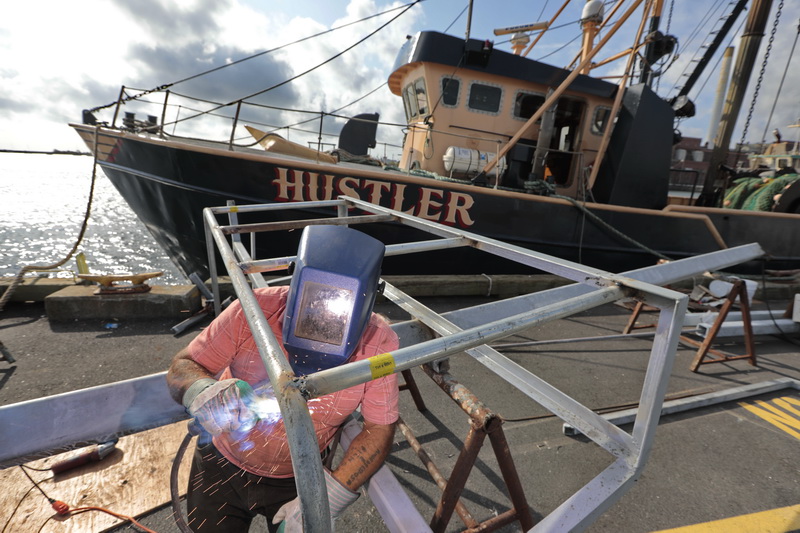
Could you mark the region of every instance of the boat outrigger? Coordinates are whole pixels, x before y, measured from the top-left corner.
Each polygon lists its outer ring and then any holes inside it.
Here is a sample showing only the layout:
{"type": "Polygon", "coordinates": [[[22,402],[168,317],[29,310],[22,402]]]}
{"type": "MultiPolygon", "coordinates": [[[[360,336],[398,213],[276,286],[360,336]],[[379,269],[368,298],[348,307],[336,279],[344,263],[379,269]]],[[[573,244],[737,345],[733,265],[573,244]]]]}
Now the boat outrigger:
{"type": "MultiPolygon", "coordinates": [[[[116,125],[122,105],[134,105],[142,94],[122,88],[110,122],[99,122],[95,115],[109,105],[84,112],[84,123],[72,125],[96,155],[97,163],[184,274],[208,277],[201,209],[231,201],[237,205],[324,201],[347,196],[544,253],[615,272],[653,264],[660,259],[678,259],[757,241],[768,254],[767,268],[778,270],[800,267],[800,204],[783,203],[783,212],[758,212],[724,209],[705,195],[706,205],[669,205],[669,174],[676,111],[685,113],[686,101],[667,102],[649,86],[654,73],[646,71],[635,84],[630,74],[642,50],[650,65],[675,47],[675,39],[654,30],[662,2],[619,2],[605,18],[601,1],[587,1],[581,18],[584,46],[569,70],[524,57],[536,42],[529,43],[528,30],[550,27],[556,19],[538,25],[514,28],[513,53],[496,49],[490,41],[424,31],[406,40],[388,80],[389,89],[402,100],[407,121],[401,159],[396,165],[386,165],[369,156],[379,122],[378,114],[358,114],[343,127],[336,150],[327,153],[295,143],[257,127],[256,106],[243,99],[232,103],[230,138],[226,141],[201,140],[167,133],[166,109],[178,98],[166,85],[147,95],[163,94],[162,114],[140,122],[131,111],[116,125]],[[627,53],[627,67],[618,84],[591,75],[603,46],[643,4],[644,10],[634,46],[627,53]],[[250,144],[234,142],[246,126],[250,144]],[[651,32],[644,36],[648,18],[651,32]]],[[[514,262],[481,256],[470,249],[435,251],[423,262],[400,256],[386,260],[385,273],[520,273],[514,262]]],[[[759,2],[747,21],[748,48],[757,45],[771,2],[759,2]]],[[[389,244],[415,239],[415,233],[391,222],[372,228],[373,236],[389,244]]],[[[270,254],[291,254],[298,244],[292,238],[269,241],[270,254]]],[[[313,208],[282,215],[287,220],[320,217],[313,208]]],[[[762,272],[763,262],[742,264],[741,272],[762,272]]],[[[213,106],[216,121],[224,104],[213,106]]],[[[738,78],[746,86],[748,70],[738,78]]]]}

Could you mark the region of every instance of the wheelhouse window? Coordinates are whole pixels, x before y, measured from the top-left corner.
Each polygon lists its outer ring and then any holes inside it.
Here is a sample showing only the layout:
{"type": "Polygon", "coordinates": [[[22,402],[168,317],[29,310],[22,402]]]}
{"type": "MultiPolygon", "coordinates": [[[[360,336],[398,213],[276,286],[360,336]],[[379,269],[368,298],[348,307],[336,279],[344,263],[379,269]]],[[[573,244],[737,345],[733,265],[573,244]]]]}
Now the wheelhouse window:
{"type": "Polygon", "coordinates": [[[410,122],[415,119],[425,116],[429,112],[428,105],[428,98],[425,83],[423,78],[419,78],[415,81],[407,85],[403,91],[403,102],[407,121],[410,122]]]}
{"type": "Polygon", "coordinates": [[[425,83],[423,78],[420,78],[415,81],[414,85],[416,98],[417,102],[418,112],[420,116],[425,116],[428,112],[428,100],[426,88],[425,83]]]}
{"type": "Polygon", "coordinates": [[[611,108],[603,106],[599,106],[595,108],[591,124],[591,131],[593,134],[600,135],[604,133],[611,113],[611,108]]]}
{"type": "Polygon", "coordinates": [[[543,104],[545,100],[544,95],[532,93],[528,93],[520,91],[516,94],[513,114],[514,118],[525,120],[529,119],[543,104]]]}
{"type": "Polygon", "coordinates": [[[472,83],[470,87],[468,102],[468,107],[470,110],[495,114],[499,113],[502,96],[502,89],[497,86],[493,86],[480,83],[472,83]]]}
{"type": "Polygon", "coordinates": [[[404,99],[404,105],[406,112],[406,117],[409,122],[413,119],[418,115],[418,110],[416,97],[414,93],[414,88],[413,84],[410,84],[405,87],[403,99],[404,99]]]}
{"type": "Polygon", "coordinates": [[[451,77],[443,77],[441,81],[442,103],[445,106],[450,107],[454,107],[458,105],[459,92],[460,88],[460,82],[458,79],[451,77]]]}

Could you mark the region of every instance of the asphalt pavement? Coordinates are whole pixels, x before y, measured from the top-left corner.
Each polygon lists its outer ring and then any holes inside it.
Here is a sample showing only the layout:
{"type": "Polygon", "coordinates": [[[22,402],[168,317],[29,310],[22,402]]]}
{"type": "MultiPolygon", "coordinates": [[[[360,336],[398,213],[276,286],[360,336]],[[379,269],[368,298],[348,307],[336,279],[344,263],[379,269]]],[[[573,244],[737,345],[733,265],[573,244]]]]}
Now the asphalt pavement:
{"type": "MultiPolygon", "coordinates": [[[[680,527],[800,504],[800,417],[791,412],[800,413],[800,390],[789,388],[768,394],[696,408],[662,417],[644,473],[612,507],[598,517],[587,530],[593,532],[648,532],[680,527]],[[784,410],[787,416],[766,418],[747,406],[784,410]]],[[[166,370],[173,355],[199,332],[199,327],[178,337],[169,332],[174,320],[101,320],[49,323],[41,303],[10,303],[0,315],[0,342],[16,362],[0,361],[0,406],[159,372],[166,370]]],[[[561,421],[464,353],[450,358],[451,374],[504,421],[502,427],[530,509],[535,521],[548,514],[612,462],[612,456],[585,437],[564,435],[561,421]]],[[[504,354],[589,408],[604,411],[630,407],[639,401],[652,340],[644,337],[501,348],[504,354]]],[[[668,398],[684,398],[782,378],[800,380],[800,349],[794,340],[768,335],[756,337],[757,368],[743,361],[703,365],[697,373],[688,370],[697,348],[679,345],[667,392],[668,398]]],[[[407,392],[401,392],[401,416],[438,468],[448,477],[470,429],[468,417],[424,372],[415,368],[412,373],[428,409],[420,413],[407,392]]],[[[631,312],[614,304],[528,329],[502,343],[614,335],[620,334],[631,312]]],[[[492,448],[486,441],[469,476],[461,501],[479,523],[509,509],[509,500],[492,448]]],[[[388,464],[425,519],[432,517],[441,493],[400,431],[388,464]]],[[[387,531],[369,498],[361,497],[340,522],[337,531],[362,532],[387,531]]],[[[178,531],[168,508],[156,510],[143,518],[144,525],[163,533],[178,531]]],[[[453,298],[422,299],[439,312],[486,302],[485,298],[453,298]]],[[[714,346],[733,353],[744,353],[742,338],[731,338],[714,346]]],[[[393,320],[405,319],[404,313],[383,303],[378,309],[393,320]]],[[[466,527],[455,514],[445,530],[458,532],[466,527]]],[[[788,302],[774,301],[769,306],[782,312],[788,302]]],[[[250,531],[267,531],[262,521],[257,521],[250,531]]],[[[509,525],[499,531],[519,531],[519,525],[509,525]]]]}

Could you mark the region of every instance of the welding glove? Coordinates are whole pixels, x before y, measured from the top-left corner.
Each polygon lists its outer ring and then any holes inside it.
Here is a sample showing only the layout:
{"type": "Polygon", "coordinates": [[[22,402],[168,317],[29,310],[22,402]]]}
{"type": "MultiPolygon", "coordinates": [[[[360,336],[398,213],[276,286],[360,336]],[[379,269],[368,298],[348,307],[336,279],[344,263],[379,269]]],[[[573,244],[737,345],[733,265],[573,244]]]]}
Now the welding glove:
{"type": "Polygon", "coordinates": [[[253,389],[247,382],[237,379],[227,379],[219,381],[209,378],[205,378],[195,381],[184,394],[183,403],[190,415],[194,417],[210,435],[218,435],[224,432],[243,431],[251,429],[258,421],[258,417],[251,408],[252,403],[255,397],[253,389]]]}
{"type": "MultiPolygon", "coordinates": [[[[360,494],[352,492],[335,479],[327,469],[323,469],[326,484],[332,524],[331,525],[331,533],[334,530],[333,523],[338,516],[350,505],[357,500],[360,494]]],[[[299,496],[293,500],[283,505],[276,513],[272,521],[273,525],[281,522],[285,522],[280,530],[283,533],[303,533],[302,517],[299,496]]]]}

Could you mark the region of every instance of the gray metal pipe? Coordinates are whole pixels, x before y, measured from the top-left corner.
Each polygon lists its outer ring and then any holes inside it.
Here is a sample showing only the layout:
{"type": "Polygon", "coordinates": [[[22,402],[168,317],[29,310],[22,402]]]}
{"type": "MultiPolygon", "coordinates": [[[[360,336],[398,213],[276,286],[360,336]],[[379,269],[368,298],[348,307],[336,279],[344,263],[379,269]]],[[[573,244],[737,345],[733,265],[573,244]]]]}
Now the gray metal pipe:
{"type": "Polygon", "coordinates": [[[474,327],[446,337],[437,338],[415,345],[401,348],[393,352],[318,372],[297,380],[298,388],[308,397],[317,397],[360,384],[473,348],[516,333],[536,324],[565,317],[590,308],[617,300],[624,296],[623,289],[616,287],[608,287],[510,317],[491,322],[485,325],[474,327]]]}
{"type": "Polygon", "coordinates": [[[274,389],[284,422],[305,526],[308,531],[329,532],[331,525],[330,513],[325,482],[316,434],[306,402],[299,390],[291,386],[294,373],[266,319],[255,295],[248,285],[247,280],[221,231],[212,210],[204,209],[204,218],[221,254],[249,325],[263,363],[274,389]]]}

